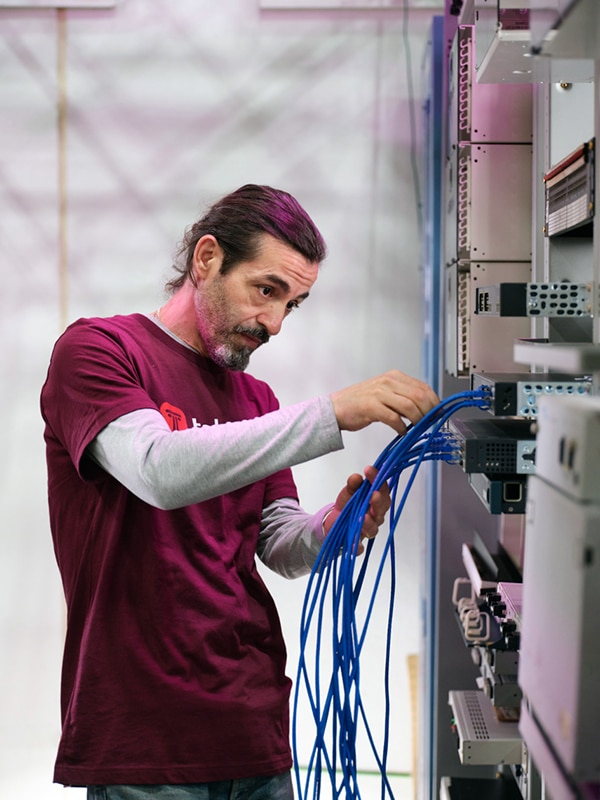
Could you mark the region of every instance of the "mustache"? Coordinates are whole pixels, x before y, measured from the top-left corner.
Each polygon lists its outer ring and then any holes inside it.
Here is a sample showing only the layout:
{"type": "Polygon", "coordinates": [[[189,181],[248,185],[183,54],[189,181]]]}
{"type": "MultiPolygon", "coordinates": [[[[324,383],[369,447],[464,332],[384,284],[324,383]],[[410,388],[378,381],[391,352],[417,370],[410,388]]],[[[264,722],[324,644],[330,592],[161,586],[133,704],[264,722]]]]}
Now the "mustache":
{"type": "Polygon", "coordinates": [[[234,328],[234,332],[250,336],[257,339],[261,344],[265,344],[270,340],[270,336],[265,328],[261,326],[254,328],[250,328],[240,325],[239,325],[234,328]]]}

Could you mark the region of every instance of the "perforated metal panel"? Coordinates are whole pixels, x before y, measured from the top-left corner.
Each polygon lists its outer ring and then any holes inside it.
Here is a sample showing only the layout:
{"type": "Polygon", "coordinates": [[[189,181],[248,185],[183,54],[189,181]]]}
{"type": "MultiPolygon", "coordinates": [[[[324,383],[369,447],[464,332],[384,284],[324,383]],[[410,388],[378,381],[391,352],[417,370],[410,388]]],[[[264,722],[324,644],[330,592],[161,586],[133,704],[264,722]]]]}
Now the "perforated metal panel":
{"type": "Polygon", "coordinates": [[[591,283],[572,283],[568,282],[558,283],[530,283],[527,287],[527,308],[529,316],[568,317],[576,317],[589,316],[593,311],[593,287],[591,283]]]}
{"type": "Polygon", "coordinates": [[[479,696],[477,692],[473,691],[464,693],[465,704],[468,711],[474,737],[478,740],[490,740],[490,734],[481,708],[479,696]]]}

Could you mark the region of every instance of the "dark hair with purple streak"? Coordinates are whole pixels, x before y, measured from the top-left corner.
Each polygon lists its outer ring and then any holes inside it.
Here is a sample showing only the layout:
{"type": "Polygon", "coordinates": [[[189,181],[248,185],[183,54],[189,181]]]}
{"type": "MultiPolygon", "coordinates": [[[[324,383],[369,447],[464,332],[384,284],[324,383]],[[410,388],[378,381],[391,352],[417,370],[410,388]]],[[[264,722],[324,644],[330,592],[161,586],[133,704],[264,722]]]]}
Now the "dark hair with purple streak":
{"type": "Polygon", "coordinates": [[[193,254],[198,241],[203,235],[211,234],[216,238],[224,254],[220,271],[223,275],[241,262],[252,260],[259,255],[261,234],[268,234],[289,245],[312,263],[320,264],[326,256],[326,246],[319,231],[307,213],[293,196],[284,191],[261,185],[247,184],[226,196],[212,205],[203,217],[188,228],[178,249],[174,266],[177,275],[167,283],[166,289],[172,293],[182,286],[188,277],[193,281],[193,254]]]}

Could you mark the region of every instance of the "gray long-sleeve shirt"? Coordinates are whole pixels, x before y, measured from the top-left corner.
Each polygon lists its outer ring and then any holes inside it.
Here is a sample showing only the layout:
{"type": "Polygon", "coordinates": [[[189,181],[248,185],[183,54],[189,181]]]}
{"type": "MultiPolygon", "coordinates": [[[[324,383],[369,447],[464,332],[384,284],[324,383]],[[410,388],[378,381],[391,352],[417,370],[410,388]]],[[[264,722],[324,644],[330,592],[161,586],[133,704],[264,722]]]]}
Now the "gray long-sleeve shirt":
{"type": "MultiPolygon", "coordinates": [[[[167,509],[204,501],[261,479],[274,472],[342,448],[343,443],[330,398],[320,397],[251,420],[172,432],[159,411],[144,409],[126,414],[107,425],[88,446],[88,453],[96,462],[137,496],[150,504],[167,509]]],[[[332,505],[326,506],[315,514],[306,513],[293,498],[273,502],[263,510],[257,553],[266,565],[285,577],[297,577],[310,571],[323,540],[323,517],[332,505]]]]}

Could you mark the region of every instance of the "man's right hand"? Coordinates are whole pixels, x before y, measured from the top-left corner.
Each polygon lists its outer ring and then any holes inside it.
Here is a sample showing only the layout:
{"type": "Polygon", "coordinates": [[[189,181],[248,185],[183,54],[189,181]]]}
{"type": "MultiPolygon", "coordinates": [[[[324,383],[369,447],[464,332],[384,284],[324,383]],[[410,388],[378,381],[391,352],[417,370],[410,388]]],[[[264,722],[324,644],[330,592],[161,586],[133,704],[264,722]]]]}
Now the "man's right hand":
{"type": "Polygon", "coordinates": [[[407,420],[414,424],[440,402],[435,392],[425,383],[396,370],[392,370],[383,374],[335,392],[330,395],[340,430],[356,431],[364,428],[374,422],[381,422],[391,427],[399,434],[405,433],[407,428],[407,420]]]}

